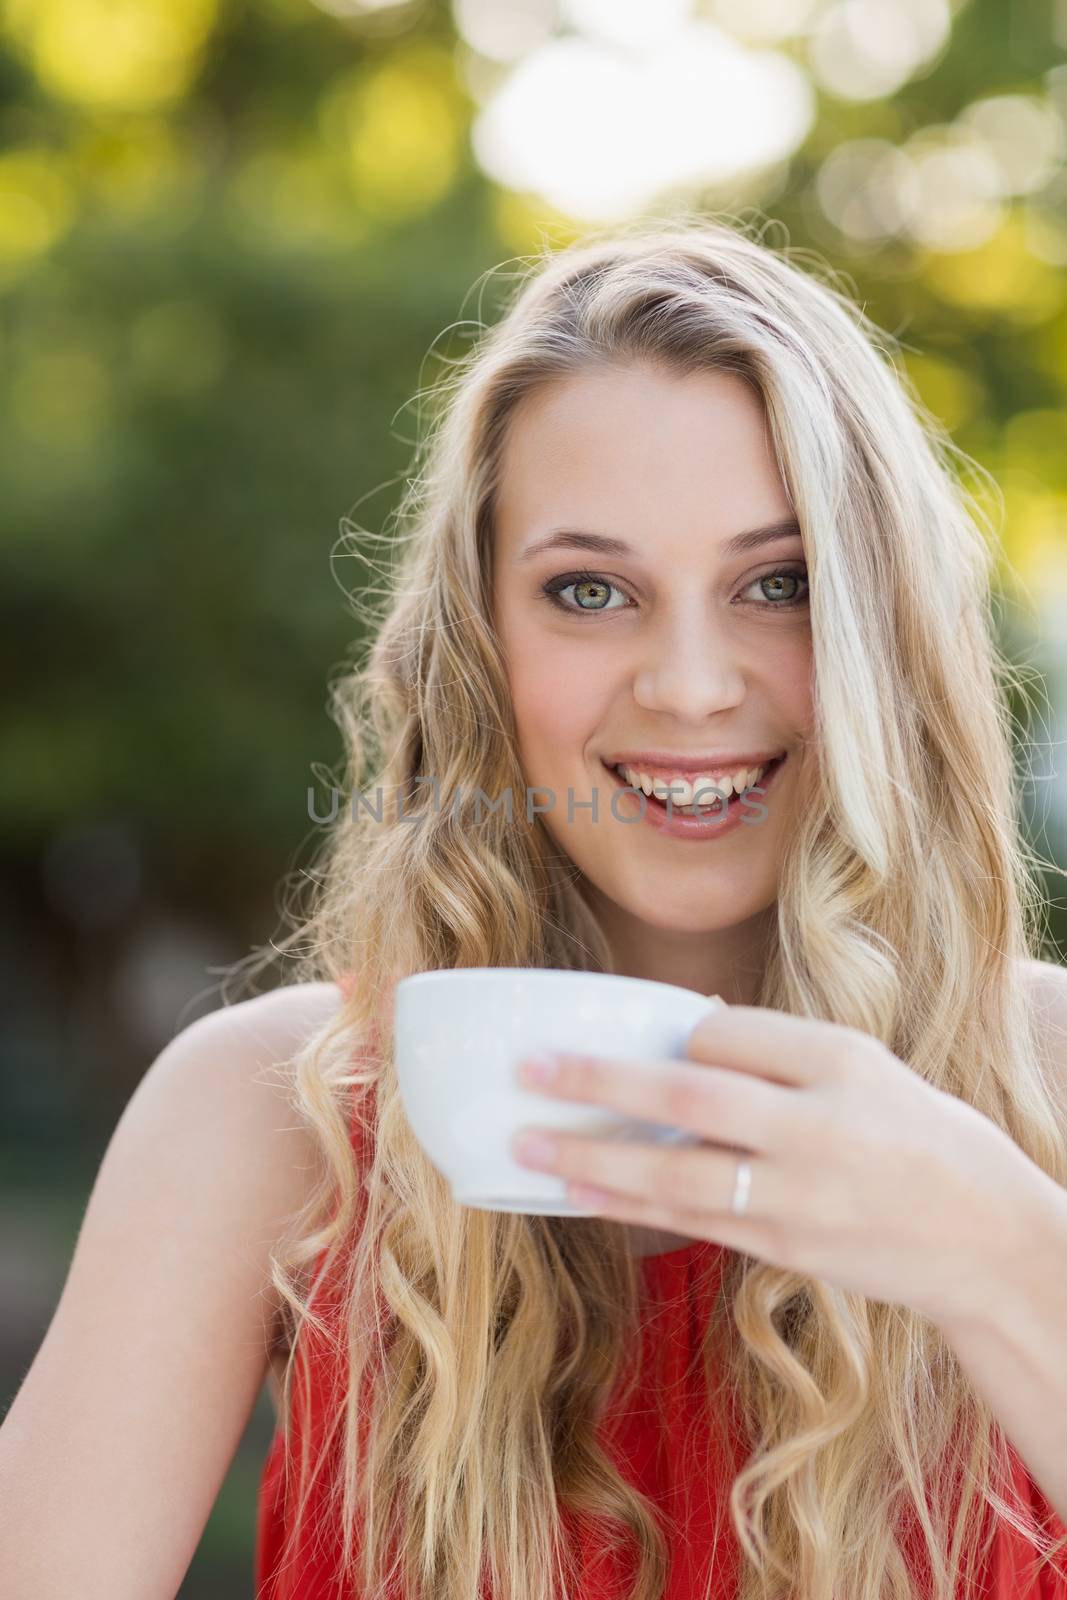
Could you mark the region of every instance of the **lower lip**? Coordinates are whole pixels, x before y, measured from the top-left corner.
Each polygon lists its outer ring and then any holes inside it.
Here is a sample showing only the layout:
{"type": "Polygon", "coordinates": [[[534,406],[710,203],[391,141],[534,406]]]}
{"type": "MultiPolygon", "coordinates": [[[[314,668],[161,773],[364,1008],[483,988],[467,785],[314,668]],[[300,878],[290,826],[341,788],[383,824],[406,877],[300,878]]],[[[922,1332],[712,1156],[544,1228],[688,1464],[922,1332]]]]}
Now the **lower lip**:
{"type": "Polygon", "coordinates": [[[632,794],[635,804],[643,803],[643,821],[656,830],[669,836],[685,840],[700,841],[718,838],[733,832],[745,821],[749,827],[766,819],[760,808],[771,791],[788,756],[784,756],[770,764],[756,784],[742,796],[732,795],[724,808],[721,799],[703,816],[694,816],[677,811],[669,812],[665,803],[630,788],[614,768],[604,766],[619,789],[632,794]]]}

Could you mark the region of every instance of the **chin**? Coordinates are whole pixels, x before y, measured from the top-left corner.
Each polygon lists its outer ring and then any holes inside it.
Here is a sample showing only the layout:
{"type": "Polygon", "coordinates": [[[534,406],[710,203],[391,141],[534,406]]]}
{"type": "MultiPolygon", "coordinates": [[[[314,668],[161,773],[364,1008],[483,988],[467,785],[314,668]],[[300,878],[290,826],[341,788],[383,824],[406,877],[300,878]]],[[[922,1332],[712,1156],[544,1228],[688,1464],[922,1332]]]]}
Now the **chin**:
{"type": "Polygon", "coordinates": [[[777,897],[777,884],[762,892],[755,885],[750,892],[738,893],[735,885],[724,886],[720,897],[710,882],[695,896],[691,880],[673,896],[666,890],[661,878],[648,884],[647,893],[642,893],[631,884],[594,885],[596,892],[628,916],[665,935],[712,935],[742,925],[774,905],[777,897]]]}

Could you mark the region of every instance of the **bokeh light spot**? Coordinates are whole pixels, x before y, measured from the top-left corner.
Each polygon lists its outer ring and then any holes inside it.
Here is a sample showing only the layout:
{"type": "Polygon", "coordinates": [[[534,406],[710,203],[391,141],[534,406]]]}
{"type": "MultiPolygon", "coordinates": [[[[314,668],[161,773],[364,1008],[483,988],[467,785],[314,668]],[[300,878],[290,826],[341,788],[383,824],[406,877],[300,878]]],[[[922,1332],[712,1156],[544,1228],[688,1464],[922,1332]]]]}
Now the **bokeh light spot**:
{"type": "Polygon", "coordinates": [[[578,36],[556,39],[521,62],[483,109],[471,132],[478,162],[499,183],[540,196],[557,210],[576,218],[614,221],[633,214],[671,190],[718,184],[788,159],[804,138],[814,117],[814,97],[807,74],[783,53],[751,51],[709,23],[692,23],[636,56],[578,36]]]}
{"type": "Polygon", "coordinates": [[[556,0],[513,0],[504,6],[497,0],[454,0],[453,8],[456,25],[460,38],[481,55],[495,62],[513,62],[551,37],[556,20],[556,0]]]}
{"type": "Polygon", "coordinates": [[[1009,214],[996,234],[977,249],[951,254],[930,254],[922,264],[923,277],[944,302],[978,313],[995,313],[1022,325],[1044,323],[1065,305],[1067,290],[1061,275],[1027,249],[1022,219],[1015,213],[1009,214]]]}
{"type": "Polygon", "coordinates": [[[819,18],[809,40],[809,59],[813,73],[822,87],[842,99],[860,101],[879,99],[897,91],[922,68],[929,67],[948,41],[952,19],[946,0],[839,0],[819,18]]]}
{"type": "Polygon", "coordinates": [[[69,228],[76,208],[75,195],[62,160],[45,148],[24,147],[0,153],[0,273],[29,262],[51,247],[69,228]]]}
{"type": "Polygon", "coordinates": [[[922,403],[950,432],[967,422],[985,402],[986,390],[981,381],[956,363],[925,353],[909,353],[904,356],[905,366],[915,385],[922,403]]]}
{"type": "Polygon", "coordinates": [[[72,147],[71,159],[83,188],[118,216],[136,219],[162,204],[174,186],[194,179],[193,152],[180,144],[175,132],[161,117],[140,115],[125,122],[90,123],[72,147]]]}
{"type": "Polygon", "coordinates": [[[364,70],[335,84],[323,99],[320,122],[328,138],[343,143],[360,210],[377,216],[397,217],[426,210],[450,190],[459,169],[465,116],[451,56],[427,45],[400,50],[370,74],[364,70]]]}
{"type": "Polygon", "coordinates": [[[981,138],[989,149],[1000,177],[1000,191],[1006,195],[1029,193],[1041,188],[1056,171],[1065,151],[1065,130],[1059,116],[1049,103],[1034,96],[1007,95],[991,97],[972,103],[956,120],[981,138]]]}
{"type": "Polygon", "coordinates": [[[186,92],[199,67],[202,49],[216,21],[216,0],[37,0],[31,5],[21,0],[8,6],[6,17],[10,32],[45,88],[56,97],[91,106],[139,109],[174,100],[186,92]]]}

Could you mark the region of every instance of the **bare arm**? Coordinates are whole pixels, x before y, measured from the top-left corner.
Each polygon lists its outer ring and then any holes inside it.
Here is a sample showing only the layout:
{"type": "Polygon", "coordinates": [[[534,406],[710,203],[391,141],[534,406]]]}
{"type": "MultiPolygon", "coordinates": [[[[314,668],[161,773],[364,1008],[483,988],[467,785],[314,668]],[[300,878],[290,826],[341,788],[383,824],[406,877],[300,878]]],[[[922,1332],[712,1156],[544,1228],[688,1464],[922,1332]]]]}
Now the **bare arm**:
{"type": "MultiPolygon", "coordinates": [[[[1067,1526],[1067,1209],[1067,1191],[1030,1162],[1025,1163],[1017,1212],[1018,1246],[1013,1256],[1017,1268],[1012,1284],[997,1275],[989,1282],[984,1319],[977,1322],[948,1326],[942,1329],[974,1384],[993,1411],[1027,1469],[1058,1518],[1067,1526]]],[[[1051,963],[1029,963],[1037,1008],[1044,1022],[1048,1065],[1064,1087],[1067,1106],[1067,972],[1051,963]]]]}
{"type": "Polygon", "coordinates": [[[0,1562],[5,1600],[172,1600],[182,1582],[265,1376],[277,1306],[269,1281],[269,1255],[319,1172],[314,1142],[263,1068],[292,1051],[340,999],[330,985],[307,985],[254,998],[204,1017],[180,1033],[153,1062],[123,1111],[100,1166],[55,1315],[0,1430],[0,1562]]]}

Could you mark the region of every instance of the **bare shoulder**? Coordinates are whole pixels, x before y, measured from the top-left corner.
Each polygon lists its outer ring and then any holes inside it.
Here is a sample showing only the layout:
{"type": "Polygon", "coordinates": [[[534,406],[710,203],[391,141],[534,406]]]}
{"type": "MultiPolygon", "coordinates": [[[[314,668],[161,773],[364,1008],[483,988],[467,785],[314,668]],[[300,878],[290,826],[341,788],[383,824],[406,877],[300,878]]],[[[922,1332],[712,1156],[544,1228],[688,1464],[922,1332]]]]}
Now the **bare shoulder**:
{"type": "Polygon", "coordinates": [[[125,1144],[140,1151],[140,1160],[122,1165],[132,1193],[141,1179],[140,1166],[180,1159],[198,1179],[188,1192],[209,1194],[216,1219],[215,1245],[261,1273],[257,1289],[268,1346],[273,1344],[280,1305],[268,1268],[269,1252],[280,1243],[325,1174],[319,1140],[293,1104],[287,1067],[312,1035],[342,1007],[342,995],[333,983],[310,983],[283,987],[220,1007],[185,1026],[161,1051],[136,1088],[119,1125],[125,1144]]]}
{"type": "Polygon", "coordinates": [[[343,1004],[338,987],[326,982],[286,986],[221,1008],[198,1019],[181,1033],[160,1057],[158,1067],[172,1051],[176,1069],[186,1081],[183,1102],[195,1108],[202,1090],[216,1117],[232,1111],[252,1149],[258,1153],[258,1165],[276,1189],[273,1211],[279,1220],[297,1213],[319,1175],[317,1142],[292,1103],[285,1070],[316,1031],[330,1021],[343,1004]]]}
{"type": "Polygon", "coordinates": [[[314,982],[281,987],[243,1001],[224,1006],[202,1017],[189,1028],[219,1032],[268,1052],[297,1050],[317,1028],[326,1023],[341,1007],[342,997],[338,986],[327,982],[314,982]]]}
{"type": "Polygon", "coordinates": [[[1042,960],[1028,960],[1024,965],[1029,980],[1039,1036],[1043,1042],[1046,1058],[1061,1088],[1065,1110],[1067,1112],[1067,968],[1056,963],[1042,960]]]}
{"type": "MultiPolygon", "coordinates": [[[[245,1081],[257,1066],[267,1068],[291,1061],[315,1031],[327,1023],[342,1005],[342,996],[335,985],[328,983],[308,983],[284,987],[218,1008],[185,1027],[162,1051],[152,1070],[161,1074],[160,1062],[181,1061],[184,1076],[196,1075],[197,1069],[218,1082],[230,1077],[245,1081]]],[[[262,1082],[272,1078],[269,1072],[262,1073],[262,1082]]]]}
{"type": "Polygon", "coordinates": [[[1030,982],[1034,1000],[1041,1013],[1049,1016],[1052,1021],[1063,1025],[1067,1020],[1067,968],[1051,961],[1030,959],[1022,964],[1030,982]]]}
{"type": "Polygon", "coordinates": [[[148,1065],[116,1124],[88,1200],[62,1292],[44,1339],[0,1426],[0,1544],[4,1552],[4,1600],[76,1593],[83,1600],[138,1600],[177,1594],[268,1369],[276,1315],[270,1260],[318,1176],[317,1142],[290,1104],[285,1073],[266,1070],[288,1061],[343,1001],[331,984],[286,988],[218,1009],[183,1028],[148,1065]]]}
{"type": "Polygon", "coordinates": [[[214,1216],[213,1242],[237,1282],[241,1273],[259,1306],[258,1329],[268,1360],[275,1362],[281,1326],[282,1303],[270,1275],[271,1252],[284,1240],[325,1175],[320,1142],[293,1102],[287,1068],[313,1035],[339,1011],[344,999],[336,985],[323,982],[285,986],[215,1009],[186,1026],[161,1051],[138,1086],[119,1124],[127,1144],[141,1150],[141,1162],[125,1162],[119,1169],[133,1205],[142,1206],[136,1186],[150,1187],[138,1170],[142,1164],[164,1172],[174,1159],[197,1181],[186,1193],[202,1195],[214,1216]]]}
{"type": "Polygon", "coordinates": [[[182,1061],[186,1076],[198,1069],[216,1079],[228,1075],[245,1082],[251,1074],[254,1080],[273,1084],[279,1097],[285,1099],[284,1076],[270,1073],[269,1068],[289,1064],[317,1030],[329,1021],[342,1007],[342,994],[334,984],[313,982],[282,987],[248,999],[223,1006],[191,1023],[167,1046],[160,1059],[172,1054],[182,1061]]]}

